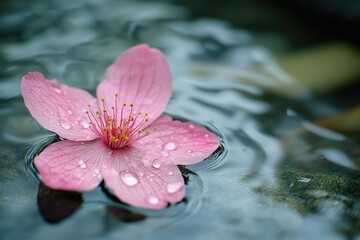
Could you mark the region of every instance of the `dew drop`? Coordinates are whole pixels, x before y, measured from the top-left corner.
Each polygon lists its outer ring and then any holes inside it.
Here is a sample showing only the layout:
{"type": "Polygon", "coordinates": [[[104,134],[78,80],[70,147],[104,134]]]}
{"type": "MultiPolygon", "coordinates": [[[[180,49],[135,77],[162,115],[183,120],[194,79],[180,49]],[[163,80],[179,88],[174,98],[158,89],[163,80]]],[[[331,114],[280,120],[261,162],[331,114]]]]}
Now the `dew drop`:
{"type": "Polygon", "coordinates": [[[137,171],[137,175],[141,177],[144,176],[144,172],[140,171],[137,171]]]}
{"type": "Polygon", "coordinates": [[[90,124],[89,126],[89,122],[84,119],[82,120],[80,121],[82,122],[80,122],[83,128],[89,128],[90,124]]]}
{"type": "Polygon", "coordinates": [[[123,171],[120,175],[121,179],[124,183],[125,184],[130,187],[135,186],[138,182],[138,178],[133,174],[129,172],[123,171]]]}
{"type": "Polygon", "coordinates": [[[169,183],[167,186],[167,190],[169,193],[173,193],[177,192],[182,188],[183,184],[180,182],[172,182],[174,183],[169,183]]]}
{"type": "Polygon", "coordinates": [[[188,149],[187,152],[190,153],[193,151],[190,149],[188,149]]]}
{"type": "Polygon", "coordinates": [[[189,127],[190,129],[194,129],[196,127],[192,124],[190,124],[189,127]]]}
{"type": "Polygon", "coordinates": [[[101,179],[100,172],[100,170],[98,169],[94,169],[94,174],[93,172],[92,176],[97,177],[99,178],[97,179],[101,179]]]}
{"type": "Polygon", "coordinates": [[[83,168],[83,169],[87,167],[87,165],[83,160],[79,160],[78,162],[77,160],[77,164],[81,167],[79,168],[83,168]]]}
{"type": "Polygon", "coordinates": [[[174,142],[167,142],[169,143],[165,144],[164,148],[167,150],[171,151],[176,149],[176,146],[174,142]]]}
{"type": "Polygon", "coordinates": [[[161,164],[161,161],[158,159],[154,159],[152,163],[152,166],[155,168],[160,168],[161,164]]]}
{"type": "Polygon", "coordinates": [[[73,112],[69,109],[68,108],[67,112],[70,116],[73,112]]]}
{"type": "Polygon", "coordinates": [[[153,195],[149,195],[147,198],[148,203],[153,204],[151,205],[155,205],[159,203],[160,202],[159,198],[153,195]]]}
{"type": "Polygon", "coordinates": [[[60,121],[60,125],[65,129],[71,129],[72,127],[72,125],[70,123],[62,121],[60,121]]]}
{"type": "Polygon", "coordinates": [[[168,176],[169,174],[170,176],[174,174],[174,172],[172,170],[168,172],[168,176]]]}
{"type": "Polygon", "coordinates": [[[169,153],[164,151],[160,153],[165,157],[168,157],[169,155],[169,153]]]}
{"type": "Polygon", "coordinates": [[[207,138],[210,136],[207,134],[203,135],[207,138]]]}
{"type": "Polygon", "coordinates": [[[61,93],[61,84],[56,80],[51,80],[50,83],[51,81],[51,85],[53,88],[57,93],[61,93]]]}
{"type": "Polygon", "coordinates": [[[307,183],[311,181],[313,179],[301,176],[299,176],[298,179],[299,182],[307,183]]]}

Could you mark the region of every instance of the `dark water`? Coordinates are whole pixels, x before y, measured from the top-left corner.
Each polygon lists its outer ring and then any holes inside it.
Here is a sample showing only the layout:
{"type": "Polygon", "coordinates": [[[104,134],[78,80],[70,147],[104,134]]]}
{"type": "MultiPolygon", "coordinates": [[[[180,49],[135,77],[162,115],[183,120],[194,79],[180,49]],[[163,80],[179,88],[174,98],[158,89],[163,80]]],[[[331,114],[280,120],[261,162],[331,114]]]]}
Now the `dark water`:
{"type": "Polygon", "coordinates": [[[360,221],[359,139],[339,134],[312,124],[310,120],[320,112],[332,112],[336,108],[325,104],[309,93],[300,101],[286,99],[277,94],[267,92],[256,86],[272,81],[287,84],[292,81],[278,66],[267,49],[257,43],[251,32],[234,28],[228,23],[212,19],[189,20],[186,8],[174,4],[131,1],[52,1],[34,1],[25,7],[20,3],[3,4],[4,12],[0,17],[0,117],[1,121],[0,150],[0,239],[221,239],[359,239],[360,221]],[[153,211],[133,208],[117,202],[102,185],[92,192],[79,193],[55,191],[40,185],[31,162],[32,156],[43,147],[58,139],[51,133],[41,128],[30,116],[22,101],[19,88],[21,77],[29,71],[42,71],[48,79],[56,78],[64,83],[94,92],[107,66],[127,48],[143,41],[162,50],[170,63],[174,80],[174,92],[166,113],[201,123],[219,135],[224,145],[207,160],[182,170],[187,183],[186,200],[159,211],[153,211]],[[236,71],[236,81],[222,68],[225,64],[236,71]]]}

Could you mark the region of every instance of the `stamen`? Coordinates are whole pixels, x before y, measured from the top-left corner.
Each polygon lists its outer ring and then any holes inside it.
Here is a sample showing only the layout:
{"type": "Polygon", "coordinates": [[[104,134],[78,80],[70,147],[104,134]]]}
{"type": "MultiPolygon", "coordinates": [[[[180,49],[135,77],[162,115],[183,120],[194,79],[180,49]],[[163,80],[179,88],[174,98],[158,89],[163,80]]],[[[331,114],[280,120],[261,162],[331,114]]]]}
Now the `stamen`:
{"type": "MultiPolygon", "coordinates": [[[[136,113],[136,106],[132,103],[128,105],[125,102],[119,106],[118,103],[118,93],[115,93],[115,103],[113,103],[111,107],[108,107],[108,103],[104,97],[100,99],[102,103],[99,110],[94,113],[91,108],[91,104],[88,104],[88,108],[85,112],[89,120],[90,129],[111,149],[118,149],[134,142],[151,134],[150,130],[144,128],[149,120],[147,112],[142,116],[141,112],[136,113]]],[[[157,128],[153,128],[155,132],[157,128]]]]}

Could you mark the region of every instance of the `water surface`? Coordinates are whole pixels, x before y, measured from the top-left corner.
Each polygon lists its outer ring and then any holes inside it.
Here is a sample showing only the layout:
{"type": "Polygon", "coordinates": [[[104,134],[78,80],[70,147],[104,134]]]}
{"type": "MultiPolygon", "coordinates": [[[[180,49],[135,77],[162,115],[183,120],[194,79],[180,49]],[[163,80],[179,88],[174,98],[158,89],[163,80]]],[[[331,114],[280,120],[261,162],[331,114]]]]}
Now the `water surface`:
{"type": "Polygon", "coordinates": [[[292,79],[283,72],[266,48],[256,43],[256,37],[249,31],[232,27],[230,23],[212,19],[189,19],[186,8],[175,4],[137,1],[34,1],[26,7],[13,3],[7,5],[6,14],[1,15],[0,68],[0,116],[1,120],[0,151],[0,239],[161,239],[281,239],[358,239],[360,226],[359,139],[330,131],[314,124],[310,121],[321,112],[335,112],[337,107],[325,104],[305,89],[301,89],[301,101],[258,87],[277,83],[290,84],[292,79]],[[19,88],[22,75],[30,71],[42,71],[48,79],[56,78],[64,83],[94,92],[105,70],[118,55],[129,47],[143,42],[162,50],[170,63],[174,81],[174,92],[166,113],[181,119],[188,119],[204,125],[217,134],[222,141],[222,147],[204,162],[181,169],[187,181],[185,200],[160,211],[138,209],[119,203],[102,185],[92,192],[76,193],[50,190],[38,181],[31,159],[43,147],[59,139],[51,133],[41,128],[29,114],[23,103],[19,88]],[[227,69],[234,69],[238,78],[234,81],[227,69]]]}

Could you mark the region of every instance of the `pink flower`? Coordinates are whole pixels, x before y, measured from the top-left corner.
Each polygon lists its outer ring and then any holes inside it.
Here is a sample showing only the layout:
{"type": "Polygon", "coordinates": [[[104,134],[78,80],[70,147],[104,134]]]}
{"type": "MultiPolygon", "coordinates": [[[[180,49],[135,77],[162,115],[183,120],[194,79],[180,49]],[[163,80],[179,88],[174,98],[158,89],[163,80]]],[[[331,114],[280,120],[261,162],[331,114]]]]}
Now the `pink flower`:
{"type": "Polygon", "coordinates": [[[139,207],[158,209],[182,200],[185,194],[185,187],[183,177],[176,165],[187,165],[199,162],[209,156],[219,145],[218,137],[206,129],[194,123],[177,121],[168,116],[160,116],[169,101],[172,90],[171,76],[168,64],[161,52],[146,45],[139,45],[128,50],[119,57],[107,70],[104,78],[97,88],[98,100],[86,91],[62,84],[55,80],[46,80],[42,73],[32,72],[22,77],[21,90],[25,104],[34,118],[45,128],[56,133],[66,140],[60,141],[50,145],[34,159],[35,165],[44,183],[49,187],[55,189],[79,191],[93,190],[104,179],[106,184],[121,201],[139,207]]]}

